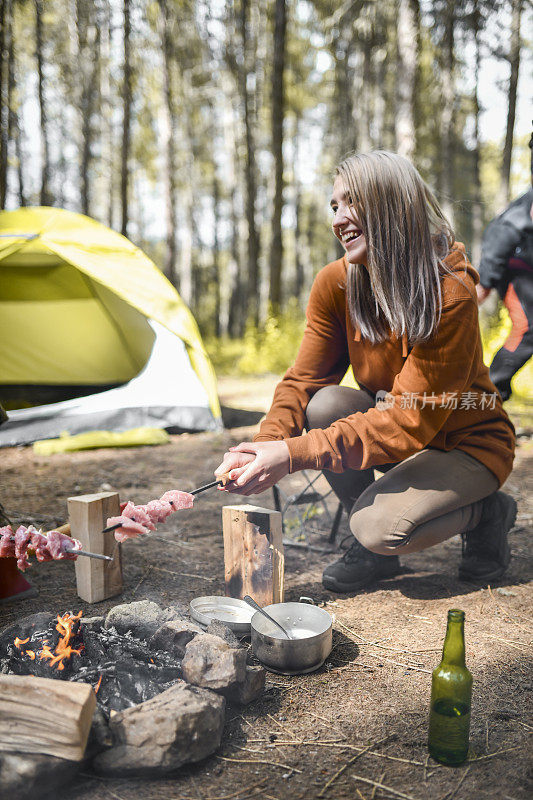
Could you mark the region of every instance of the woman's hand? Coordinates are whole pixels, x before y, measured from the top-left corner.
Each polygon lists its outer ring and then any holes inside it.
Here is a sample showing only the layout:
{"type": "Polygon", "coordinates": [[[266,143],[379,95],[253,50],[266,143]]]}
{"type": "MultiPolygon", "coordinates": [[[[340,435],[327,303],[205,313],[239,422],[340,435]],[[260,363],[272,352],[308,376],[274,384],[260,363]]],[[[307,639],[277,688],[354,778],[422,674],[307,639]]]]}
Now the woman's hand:
{"type": "Polygon", "coordinates": [[[237,465],[237,461],[225,459],[222,466],[226,463],[233,463],[231,474],[233,480],[225,487],[227,491],[247,496],[265,491],[271,487],[289,473],[290,465],[289,451],[286,442],[282,441],[260,442],[255,443],[245,442],[230,448],[230,455],[236,459],[251,458],[249,463],[237,465]]]}
{"type": "Polygon", "coordinates": [[[243,470],[243,468],[255,459],[255,455],[250,453],[230,452],[225,452],[222,463],[215,469],[214,473],[217,478],[223,476],[228,476],[230,480],[234,480],[239,477],[243,470]]]}

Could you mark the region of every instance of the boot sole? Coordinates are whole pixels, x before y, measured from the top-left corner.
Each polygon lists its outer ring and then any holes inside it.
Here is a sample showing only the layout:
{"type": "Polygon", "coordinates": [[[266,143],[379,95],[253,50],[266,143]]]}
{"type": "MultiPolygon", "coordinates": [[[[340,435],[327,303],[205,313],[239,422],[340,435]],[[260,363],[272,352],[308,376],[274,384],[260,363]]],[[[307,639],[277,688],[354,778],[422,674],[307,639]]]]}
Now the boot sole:
{"type": "Polygon", "coordinates": [[[361,581],[357,583],[352,583],[348,584],[339,582],[329,576],[323,576],[322,581],[324,588],[334,592],[346,593],[360,590],[372,585],[382,580],[394,577],[400,574],[402,571],[401,566],[387,574],[382,574],[370,580],[361,581]]]}
{"type": "Polygon", "coordinates": [[[518,510],[516,501],[511,497],[512,502],[509,506],[503,524],[506,536],[505,545],[504,564],[497,569],[483,575],[472,573],[464,569],[460,566],[458,572],[458,579],[476,583],[485,582],[499,579],[504,574],[508,567],[511,559],[511,554],[509,544],[507,539],[507,535],[514,525],[518,510]]]}

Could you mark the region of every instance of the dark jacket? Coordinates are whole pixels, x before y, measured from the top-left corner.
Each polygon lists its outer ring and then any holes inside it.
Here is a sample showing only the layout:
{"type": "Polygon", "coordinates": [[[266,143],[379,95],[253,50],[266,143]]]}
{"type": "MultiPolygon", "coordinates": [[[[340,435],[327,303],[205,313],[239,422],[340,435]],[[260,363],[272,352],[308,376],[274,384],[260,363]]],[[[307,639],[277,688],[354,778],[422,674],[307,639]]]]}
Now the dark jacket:
{"type": "Polygon", "coordinates": [[[480,283],[484,288],[496,288],[503,298],[514,271],[531,271],[533,278],[533,221],[530,215],[530,209],[533,202],[533,188],[514,201],[496,218],[488,225],[483,236],[481,259],[479,267],[480,283]]]}

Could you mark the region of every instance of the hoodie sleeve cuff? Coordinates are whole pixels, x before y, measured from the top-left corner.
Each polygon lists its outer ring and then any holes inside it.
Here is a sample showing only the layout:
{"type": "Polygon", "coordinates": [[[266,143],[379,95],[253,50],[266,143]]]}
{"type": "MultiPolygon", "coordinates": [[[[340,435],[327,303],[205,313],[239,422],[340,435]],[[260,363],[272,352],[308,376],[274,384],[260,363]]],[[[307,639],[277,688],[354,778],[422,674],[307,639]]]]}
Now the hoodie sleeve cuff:
{"type": "Polygon", "coordinates": [[[304,469],[310,469],[317,470],[321,469],[320,460],[315,451],[312,440],[307,433],[293,438],[285,439],[289,450],[290,464],[290,474],[304,469]]]}

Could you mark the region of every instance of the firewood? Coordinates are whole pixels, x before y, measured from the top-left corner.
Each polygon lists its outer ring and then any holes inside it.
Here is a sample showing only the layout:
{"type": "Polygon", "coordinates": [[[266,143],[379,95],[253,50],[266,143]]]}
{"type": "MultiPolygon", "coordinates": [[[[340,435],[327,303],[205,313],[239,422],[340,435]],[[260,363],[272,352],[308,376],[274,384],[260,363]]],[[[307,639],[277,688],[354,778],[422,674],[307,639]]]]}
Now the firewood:
{"type": "Polygon", "coordinates": [[[27,676],[0,675],[0,751],[47,754],[73,761],[79,761],[83,759],[97,698],[91,686],[84,683],[70,682],[27,676]]]}
{"type": "Polygon", "coordinates": [[[280,512],[250,505],[228,506],[223,508],[223,526],[225,573],[225,592],[228,597],[242,598],[248,593],[262,606],[283,601],[284,563],[281,516],[280,512]]]}
{"type": "Polygon", "coordinates": [[[114,562],[78,558],[75,566],[78,597],[90,603],[99,602],[121,593],[123,588],[120,544],[115,540],[113,532],[103,533],[107,518],[120,514],[118,493],[113,492],[104,492],[68,498],[68,506],[71,536],[80,540],[84,550],[114,557],[114,562]]]}

